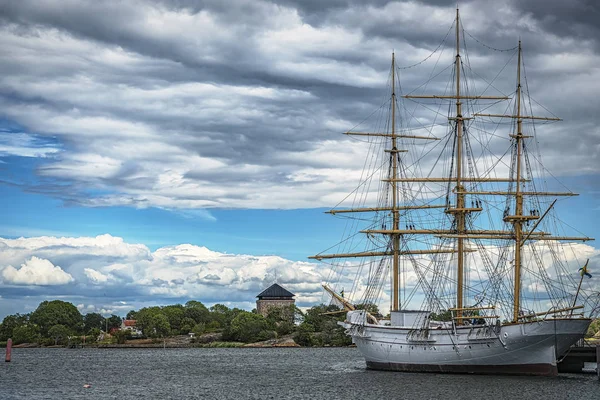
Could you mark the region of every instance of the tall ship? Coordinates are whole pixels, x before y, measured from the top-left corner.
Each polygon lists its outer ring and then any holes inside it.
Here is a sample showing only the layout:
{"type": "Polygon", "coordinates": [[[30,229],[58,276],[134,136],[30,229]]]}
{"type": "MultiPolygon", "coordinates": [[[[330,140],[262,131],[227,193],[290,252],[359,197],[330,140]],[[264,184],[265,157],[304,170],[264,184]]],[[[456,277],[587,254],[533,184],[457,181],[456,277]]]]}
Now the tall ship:
{"type": "Polygon", "coordinates": [[[504,68],[517,83],[503,95],[498,73],[489,79],[473,71],[464,42],[467,35],[482,44],[465,31],[458,12],[442,44],[426,59],[437,60],[429,80],[407,94],[393,53],[388,95],[373,116],[346,133],[366,148],[365,166],[358,187],[329,213],[346,221],[345,237],[327,251],[311,257],[325,264],[331,277],[324,287],[346,315],[342,324],[366,360],[367,368],[382,370],[465,373],[555,375],[561,358],[585,333],[598,312],[599,295],[591,291],[587,261],[594,249],[582,243],[593,240],[559,219],[556,202],[577,194],[556,188],[559,184],[541,162],[540,144],[544,138],[543,130],[559,120],[529,96],[521,44],[512,49],[500,50],[485,46],[508,55],[504,68]],[[441,52],[449,47],[454,54],[447,65],[443,65],[441,52]],[[438,77],[445,73],[450,76],[446,84],[441,84],[438,77]],[[531,112],[540,110],[550,115],[534,116],[531,112]]]}

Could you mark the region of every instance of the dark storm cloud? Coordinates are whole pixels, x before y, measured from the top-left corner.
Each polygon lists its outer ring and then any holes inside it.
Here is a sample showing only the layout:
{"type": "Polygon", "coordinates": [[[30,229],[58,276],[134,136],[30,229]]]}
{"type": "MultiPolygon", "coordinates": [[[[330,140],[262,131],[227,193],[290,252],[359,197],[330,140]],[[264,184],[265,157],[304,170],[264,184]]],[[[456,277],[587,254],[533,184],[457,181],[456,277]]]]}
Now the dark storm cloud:
{"type": "Polygon", "coordinates": [[[564,36],[565,35],[577,37],[584,40],[592,39],[596,41],[600,38],[600,28],[598,24],[600,20],[600,9],[596,0],[573,0],[569,1],[549,0],[514,0],[515,7],[523,12],[530,13],[536,20],[540,21],[545,30],[564,36]]]}
{"type": "MultiPolygon", "coordinates": [[[[350,190],[349,183],[339,177],[362,168],[361,156],[339,132],[350,129],[385,103],[390,54],[395,49],[399,66],[416,64],[441,45],[439,51],[421,67],[400,70],[403,89],[409,92],[429,78],[433,66],[446,67],[452,64],[454,1],[264,1],[235,0],[225,1],[160,0],[110,1],[26,1],[0,1],[1,45],[7,55],[0,63],[0,108],[4,117],[39,135],[53,136],[63,151],[51,154],[37,170],[40,180],[26,189],[62,198],[67,204],[152,206],[188,209],[203,207],[300,207],[330,204],[323,198],[350,190]],[[285,193],[302,184],[302,196],[291,201],[285,193]],[[254,183],[256,194],[249,191],[249,184],[254,183]]],[[[597,159],[599,140],[597,109],[597,28],[593,21],[598,9],[591,1],[569,3],[507,0],[503,1],[465,1],[460,4],[468,50],[463,60],[472,60],[477,88],[486,87],[503,65],[510,63],[493,85],[506,95],[514,90],[514,53],[494,51],[481,45],[475,39],[499,50],[514,47],[519,36],[523,37],[529,85],[535,99],[567,120],[560,129],[578,131],[581,149],[573,150],[574,165],[565,173],[571,174],[584,164],[574,157],[597,159]]],[[[552,126],[544,142],[550,153],[550,170],[560,157],[556,150],[566,148],[567,138],[552,126]]],[[[428,92],[443,92],[450,69],[428,83],[428,92]]],[[[494,141],[493,150],[502,153],[507,143],[494,141]]],[[[416,114],[425,121],[432,116],[416,114]]]]}

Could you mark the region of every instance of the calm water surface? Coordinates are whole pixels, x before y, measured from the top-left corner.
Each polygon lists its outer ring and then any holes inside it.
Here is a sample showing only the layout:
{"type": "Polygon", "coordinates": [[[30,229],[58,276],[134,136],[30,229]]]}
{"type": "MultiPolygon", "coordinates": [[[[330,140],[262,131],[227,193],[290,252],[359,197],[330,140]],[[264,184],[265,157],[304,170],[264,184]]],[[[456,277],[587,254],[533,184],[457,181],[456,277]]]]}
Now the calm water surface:
{"type": "Polygon", "coordinates": [[[600,383],[594,375],[564,375],[552,378],[540,377],[505,377],[384,372],[366,370],[364,362],[356,349],[201,349],[13,349],[13,362],[0,364],[0,399],[222,399],[375,399],[380,400],[403,399],[545,399],[600,399],[600,383]],[[88,389],[82,387],[86,383],[93,385],[88,389]]]}

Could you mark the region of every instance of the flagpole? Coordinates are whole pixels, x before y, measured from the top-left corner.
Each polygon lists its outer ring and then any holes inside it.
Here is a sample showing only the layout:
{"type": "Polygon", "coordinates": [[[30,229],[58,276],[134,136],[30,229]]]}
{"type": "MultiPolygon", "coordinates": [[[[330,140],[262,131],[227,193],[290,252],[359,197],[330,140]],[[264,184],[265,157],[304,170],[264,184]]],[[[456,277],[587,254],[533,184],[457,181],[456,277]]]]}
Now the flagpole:
{"type": "MultiPolygon", "coordinates": [[[[581,270],[581,276],[580,280],[575,297],[574,302],[572,307],[575,307],[578,296],[582,283],[584,277],[587,271],[587,266],[589,262],[589,258],[586,262],[586,263],[582,269],[581,270]]],[[[571,310],[571,315],[572,315],[574,310],[571,310]]]]}

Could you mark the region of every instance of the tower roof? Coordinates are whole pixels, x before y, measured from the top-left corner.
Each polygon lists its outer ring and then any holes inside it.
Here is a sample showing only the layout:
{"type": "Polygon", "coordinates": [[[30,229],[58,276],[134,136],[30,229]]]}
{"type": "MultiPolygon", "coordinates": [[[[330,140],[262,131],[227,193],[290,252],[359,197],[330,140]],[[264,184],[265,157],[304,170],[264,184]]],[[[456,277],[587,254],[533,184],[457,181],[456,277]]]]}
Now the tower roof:
{"type": "Polygon", "coordinates": [[[256,296],[260,299],[267,298],[291,298],[295,296],[295,295],[282,287],[279,284],[275,283],[256,296]]]}

